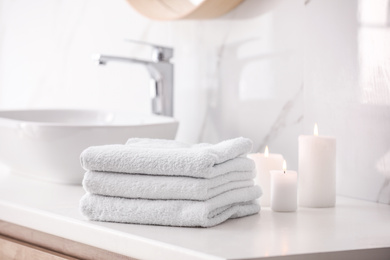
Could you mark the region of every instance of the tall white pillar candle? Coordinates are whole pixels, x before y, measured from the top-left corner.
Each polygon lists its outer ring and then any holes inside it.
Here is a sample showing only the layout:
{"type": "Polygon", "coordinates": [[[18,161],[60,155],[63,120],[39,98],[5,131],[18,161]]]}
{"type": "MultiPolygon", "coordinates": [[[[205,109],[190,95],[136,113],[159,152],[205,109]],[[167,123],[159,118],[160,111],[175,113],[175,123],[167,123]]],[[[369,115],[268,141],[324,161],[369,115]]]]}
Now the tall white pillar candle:
{"type": "Polygon", "coordinates": [[[336,200],[336,139],[332,137],[318,136],[318,128],[316,123],[313,136],[303,135],[299,136],[299,182],[298,189],[299,205],[306,207],[334,207],[336,200]]]}
{"type": "Polygon", "coordinates": [[[248,157],[254,160],[256,167],[257,174],[256,176],[255,183],[261,187],[263,193],[259,201],[261,206],[266,207],[270,207],[270,170],[282,170],[283,158],[282,154],[269,154],[268,150],[268,146],[267,146],[264,153],[249,154],[248,157]]]}
{"type": "Polygon", "coordinates": [[[292,212],[297,210],[297,172],[293,171],[287,171],[284,166],[284,170],[280,171],[281,170],[277,171],[271,170],[271,208],[273,211],[286,212],[292,212]]]}

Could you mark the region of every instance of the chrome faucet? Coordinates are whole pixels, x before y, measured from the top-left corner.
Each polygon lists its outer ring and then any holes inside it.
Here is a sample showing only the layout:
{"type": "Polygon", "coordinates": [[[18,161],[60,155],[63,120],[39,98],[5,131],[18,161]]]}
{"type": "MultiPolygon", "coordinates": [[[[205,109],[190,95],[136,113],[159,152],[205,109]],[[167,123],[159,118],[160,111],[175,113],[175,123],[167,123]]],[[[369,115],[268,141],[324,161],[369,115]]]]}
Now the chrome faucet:
{"type": "Polygon", "coordinates": [[[98,54],[93,56],[93,59],[96,60],[99,65],[106,65],[107,62],[115,61],[142,64],[146,66],[151,78],[151,85],[152,111],[154,114],[172,117],[173,115],[173,75],[174,67],[170,60],[173,56],[173,49],[168,47],[160,46],[133,40],[127,40],[127,41],[152,46],[152,60],[143,60],[127,57],[114,56],[98,54]]]}

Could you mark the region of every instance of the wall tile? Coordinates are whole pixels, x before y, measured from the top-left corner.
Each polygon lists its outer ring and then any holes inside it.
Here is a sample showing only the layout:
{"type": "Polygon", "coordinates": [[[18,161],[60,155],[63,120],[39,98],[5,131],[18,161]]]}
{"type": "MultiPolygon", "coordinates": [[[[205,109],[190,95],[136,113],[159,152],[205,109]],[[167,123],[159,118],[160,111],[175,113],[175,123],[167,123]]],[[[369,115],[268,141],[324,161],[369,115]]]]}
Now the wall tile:
{"type": "MultiPolygon", "coordinates": [[[[374,25],[360,21],[358,16],[366,12],[365,8],[371,8],[381,4],[380,10],[387,9],[387,16],[389,11],[389,1],[340,1],[316,0],[310,2],[306,7],[305,52],[304,103],[304,125],[306,133],[311,133],[314,122],[318,122],[320,133],[337,137],[337,189],[340,194],[375,201],[390,203],[390,170],[388,162],[390,142],[390,127],[389,76],[390,66],[389,61],[390,40],[388,36],[389,28],[388,24],[374,25]]],[[[374,12],[373,17],[377,18],[378,13],[374,12]]]]}

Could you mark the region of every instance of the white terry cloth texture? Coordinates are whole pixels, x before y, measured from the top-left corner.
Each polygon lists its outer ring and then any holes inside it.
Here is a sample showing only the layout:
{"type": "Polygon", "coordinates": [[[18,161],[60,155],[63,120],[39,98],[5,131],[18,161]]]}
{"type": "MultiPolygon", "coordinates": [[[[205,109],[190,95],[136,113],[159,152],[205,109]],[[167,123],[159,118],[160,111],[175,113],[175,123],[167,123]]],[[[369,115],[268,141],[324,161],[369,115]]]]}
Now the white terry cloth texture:
{"type": "Polygon", "coordinates": [[[234,171],[249,171],[253,170],[255,166],[253,160],[243,157],[252,150],[252,140],[240,137],[233,139],[224,141],[214,145],[203,144],[177,148],[169,142],[168,148],[162,149],[162,146],[153,147],[153,143],[147,146],[148,140],[143,140],[147,144],[142,145],[138,144],[134,146],[130,143],[126,145],[112,145],[96,146],[90,147],[83,151],[80,157],[82,167],[86,170],[110,172],[133,173],[157,175],[187,176],[201,178],[211,178],[234,171]]]}
{"type": "Polygon", "coordinates": [[[257,186],[252,187],[237,189],[226,192],[206,201],[176,200],[161,200],[131,199],[116,197],[111,197],[92,194],[88,193],[84,195],[80,202],[80,209],[82,214],[90,220],[125,223],[144,224],[175,226],[200,227],[209,227],[217,225],[225,221],[230,218],[235,218],[242,217],[258,213],[261,208],[255,200],[261,196],[261,189],[257,186]]]}
{"type": "Polygon", "coordinates": [[[255,171],[237,172],[232,172],[209,179],[187,177],[175,176],[160,176],[104,172],[88,171],[84,174],[83,187],[87,192],[100,195],[129,198],[158,199],[198,200],[206,200],[216,196],[224,192],[234,189],[253,186],[254,182],[253,179],[256,175],[255,171]]]}

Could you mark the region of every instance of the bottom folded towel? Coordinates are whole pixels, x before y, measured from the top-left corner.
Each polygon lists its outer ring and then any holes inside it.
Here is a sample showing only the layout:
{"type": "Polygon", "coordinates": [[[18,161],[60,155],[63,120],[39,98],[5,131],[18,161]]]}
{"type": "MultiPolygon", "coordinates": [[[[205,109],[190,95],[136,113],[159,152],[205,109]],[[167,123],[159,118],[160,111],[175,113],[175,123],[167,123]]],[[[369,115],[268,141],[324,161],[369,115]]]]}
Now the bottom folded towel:
{"type": "Polygon", "coordinates": [[[226,192],[206,201],[176,200],[160,200],[132,199],[102,196],[88,193],[84,195],[80,202],[80,212],[90,220],[126,223],[147,224],[173,226],[204,227],[209,227],[217,225],[225,221],[230,218],[235,218],[242,217],[258,213],[261,208],[255,200],[261,196],[261,189],[257,186],[237,189],[226,192]]]}

